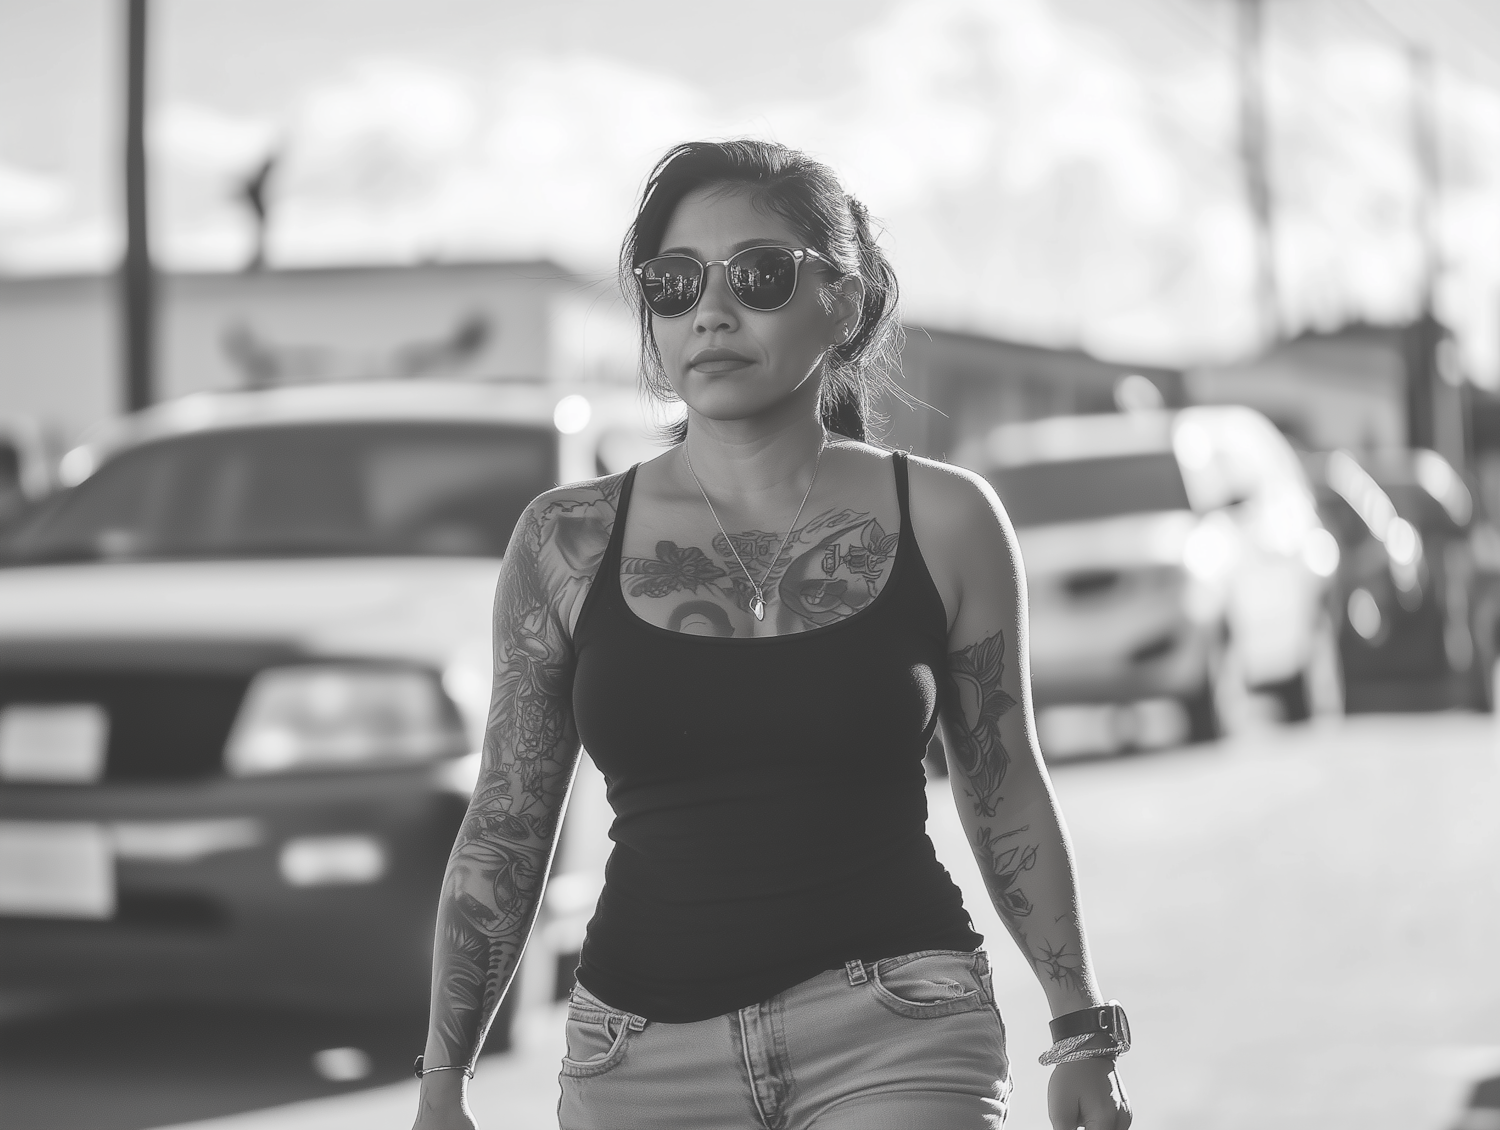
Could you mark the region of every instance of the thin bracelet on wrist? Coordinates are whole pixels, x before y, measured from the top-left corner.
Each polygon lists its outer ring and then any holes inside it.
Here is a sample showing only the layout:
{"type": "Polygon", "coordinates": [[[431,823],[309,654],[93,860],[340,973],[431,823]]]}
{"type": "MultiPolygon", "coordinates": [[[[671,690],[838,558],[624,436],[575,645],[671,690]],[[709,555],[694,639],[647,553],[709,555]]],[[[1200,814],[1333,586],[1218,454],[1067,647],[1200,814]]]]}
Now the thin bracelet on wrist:
{"type": "Polygon", "coordinates": [[[1095,1042],[1099,1037],[1094,1034],[1062,1038],[1039,1057],[1039,1063],[1043,1066],[1055,1066],[1093,1058],[1116,1057],[1124,1052],[1126,1048],[1112,1042],[1100,1044],[1095,1042]]]}
{"type": "Polygon", "coordinates": [[[414,1076],[420,1079],[426,1074],[443,1071],[462,1071],[466,1078],[473,1078],[474,1071],[471,1064],[440,1065],[431,1067],[424,1067],[424,1056],[419,1054],[414,1061],[413,1070],[414,1076]]]}

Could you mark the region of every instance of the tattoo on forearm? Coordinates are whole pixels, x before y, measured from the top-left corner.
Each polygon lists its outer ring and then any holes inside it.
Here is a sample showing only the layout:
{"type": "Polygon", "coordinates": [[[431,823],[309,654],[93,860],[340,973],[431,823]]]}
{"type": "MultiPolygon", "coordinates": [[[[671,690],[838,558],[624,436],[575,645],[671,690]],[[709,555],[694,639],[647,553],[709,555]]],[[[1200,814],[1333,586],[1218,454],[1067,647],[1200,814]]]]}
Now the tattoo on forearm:
{"type": "Polygon", "coordinates": [[[1010,757],[1000,737],[1000,719],[1016,705],[1016,700],[1002,689],[1005,653],[1004,634],[999,632],[985,640],[950,654],[948,664],[950,705],[948,716],[954,755],[973,789],[971,796],[979,813],[987,817],[993,816],[1001,799],[1000,790],[1010,763],[1010,757]]]}
{"type": "Polygon", "coordinates": [[[1011,760],[1000,735],[1000,719],[1017,706],[1017,700],[1001,688],[1005,669],[1004,634],[997,633],[981,642],[949,654],[945,716],[950,746],[976,819],[972,848],[997,913],[1039,974],[1068,992],[1083,988],[1083,959],[1070,914],[1059,915],[1050,925],[1036,923],[1032,915],[1037,905],[1025,885],[1038,864],[1041,847],[1027,825],[1001,832],[991,823],[1004,799],[1001,791],[1011,760]]]}
{"type": "Polygon", "coordinates": [[[450,858],[440,903],[434,991],[435,1034],[448,1063],[466,1062],[475,1052],[486,1020],[493,1014],[527,937],[554,843],[558,815],[578,748],[569,700],[571,652],[560,611],[569,590],[590,580],[606,545],[618,490],[618,480],[603,480],[569,499],[526,512],[502,564],[495,609],[496,631],[495,680],[483,752],[482,782],[472,799],[450,858]]]}
{"type": "Polygon", "coordinates": [[[1032,954],[1034,963],[1043,970],[1049,979],[1066,990],[1073,991],[1082,988],[1082,966],[1081,955],[1064,943],[1055,947],[1044,939],[1032,954]]]}
{"type": "Polygon", "coordinates": [[[1021,875],[1035,866],[1038,848],[1035,844],[1017,843],[1009,844],[1005,842],[1028,831],[1027,827],[996,835],[990,827],[981,827],[975,838],[974,848],[987,888],[998,911],[1009,920],[1020,919],[1032,914],[1032,903],[1020,884],[1021,875]]]}

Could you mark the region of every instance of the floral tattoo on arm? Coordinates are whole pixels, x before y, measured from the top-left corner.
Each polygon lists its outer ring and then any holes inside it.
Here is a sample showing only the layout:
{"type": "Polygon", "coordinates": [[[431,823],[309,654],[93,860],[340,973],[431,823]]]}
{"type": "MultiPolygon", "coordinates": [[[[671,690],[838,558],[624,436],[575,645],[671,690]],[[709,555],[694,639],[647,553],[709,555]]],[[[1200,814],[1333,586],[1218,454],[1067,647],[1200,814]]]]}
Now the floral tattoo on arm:
{"type": "Polygon", "coordinates": [[[1030,935],[1043,932],[1033,925],[1036,903],[1024,884],[1037,866],[1041,844],[1028,837],[1029,825],[1002,831],[992,823],[1005,799],[1002,790],[1012,760],[1001,738],[1000,720],[1018,705],[1017,700],[1002,688],[1006,654],[1004,635],[998,632],[982,641],[948,655],[945,716],[950,752],[962,776],[964,792],[972,807],[975,827],[971,846],[997,913],[1040,975],[1068,990],[1080,987],[1082,964],[1079,948],[1043,935],[1034,945],[1030,935]]]}
{"type": "Polygon", "coordinates": [[[495,676],[479,781],[451,854],[440,897],[433,984],[433,1038],[447,1065],[471,1062],[515,969],[534,917],[553,850],[560,811],[576,763],[578,740],[571,712],[572,649],[562,611],[571,596],[590,582],[608,539],[619,481],[603,480],[559,500],[531,507],[520,521],[502,565],[495,606],[495,676]]]}
{"type": "Polygon", "coordinates": [[[952,729],[956,730],[954,753],[972,789],[970,795],[980,815],[992,817],[1001,798],[1000,789],[1010,764],[1010,756],[1000,737],[1000,719],[1017,705],[1015,699],[1001,688],[1004,671],[1005,643],[1003,633],[997,633],[983,641],[949,655],[948,670],[952,703],[952,729]]]}

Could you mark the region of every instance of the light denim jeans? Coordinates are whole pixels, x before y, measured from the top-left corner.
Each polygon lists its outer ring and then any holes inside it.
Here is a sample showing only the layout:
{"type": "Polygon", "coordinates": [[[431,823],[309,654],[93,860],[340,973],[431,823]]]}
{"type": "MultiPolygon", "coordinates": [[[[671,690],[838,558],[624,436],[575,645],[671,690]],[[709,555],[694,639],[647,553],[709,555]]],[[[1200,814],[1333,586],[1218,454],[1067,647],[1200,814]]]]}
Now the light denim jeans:
{"type": "Polygon", "coordinates": [[[560,1130],[997,1130],[1005,1121],[1010,1084],[1003,1023],[996,1007],[986,953],[932,950],[824,972],[768,1000],[713,1019],[681,1024],[655,1022],[609,1007],[578,985],[570,1001],[559,1107],[560,1130]]]}

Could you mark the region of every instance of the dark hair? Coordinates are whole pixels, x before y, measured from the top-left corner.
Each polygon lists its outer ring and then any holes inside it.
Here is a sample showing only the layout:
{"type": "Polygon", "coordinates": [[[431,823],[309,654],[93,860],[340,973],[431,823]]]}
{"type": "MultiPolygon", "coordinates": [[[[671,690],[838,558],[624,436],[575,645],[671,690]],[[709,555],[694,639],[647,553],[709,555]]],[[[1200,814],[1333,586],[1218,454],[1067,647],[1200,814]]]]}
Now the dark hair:
{"type": "MultiPolygon", "coordinates": [[[[649,312],[634,278],[633,268],[659,253],[665,231],[683,197],[698,189],[713,186],[746,186],[757,204],[787,221],[805,243],[827,257],[837,275],[832,284],[858,277],[865,289],[859,321],[850,340],[829,349],[819,413],[826,428],[854,439],[867,439],[867,422],[875,417],[875,398],[883,391],[908,399],[892,377],[898,370],[902,333],[897,317],[898,286],[892,266],[875,241],[868,210],[844,190],[831,169],[801,152],[773,142],[745,139],[720,142],[690,142],[673,147],[654,167],[621,250],[621,281],[626,293],[633,296],[640,328],[642,383],[649,394],[663,400],[676,397],[664,371],[649,312]]],[[[672,440],[680,441],[686,434],[685,420],[670,430],[672,440]]],[[[819,290],[825,305],[832,303],[833,285],[819,290]]]]}

